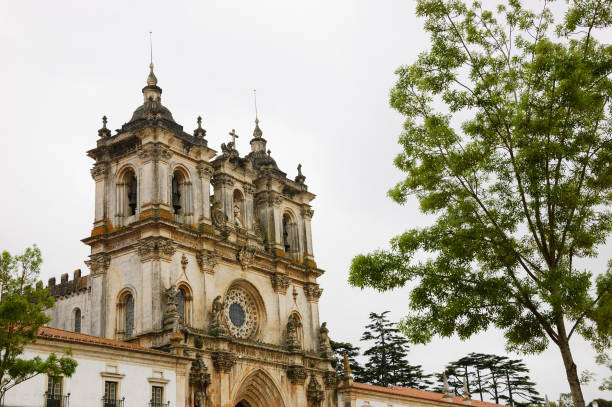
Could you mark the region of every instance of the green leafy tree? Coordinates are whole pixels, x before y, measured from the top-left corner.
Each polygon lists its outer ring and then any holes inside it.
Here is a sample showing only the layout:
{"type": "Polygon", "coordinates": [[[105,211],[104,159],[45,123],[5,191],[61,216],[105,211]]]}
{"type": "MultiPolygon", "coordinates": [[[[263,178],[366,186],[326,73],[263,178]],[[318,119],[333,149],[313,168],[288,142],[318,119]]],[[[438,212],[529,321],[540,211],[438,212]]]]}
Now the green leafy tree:
{"type": "MultiPolygon", "coordinates": [[[[601,353],[596,357],[596,362],[601,365],[606,366],[612,373],[612,358],[606,354],[601,353]]],[[[598,386],[599,390],[612,390],[612,375],[604,379],[603,382],[598,386]]]]}
{"type": "Polygon", "coordinates": [[[360,348],[353,345],[347,342],[338,342],[331,340],[330,343],[335,356],[332,360],[332,364],[338,375],[342,376],[344,369],[344,356],[346,353],[354,380],[362,382],[363,368],[356,359],[359,355],[360,348]]]}
{"type": "Polygon", "coordinates": [[[21,358],[25,345],[34,342],[39,328],[51,320],[44,311],[53,306],[53,298],[38,279],[40,265],[42,260],[40,251],[35,245],[31,248],[27,248],[23,254],[15,256],[6,251],[2,252],[0,258],[0,282],[2,295],[0,301],[0,400],[4,399],[6,392],[15,386],[40,374],[71,376],[76,368],[78,362],[71,358],[69,349],[66,356],[59,357],[52,353],[45,359],[35,357],[31,359],[21,358]]]}
{"type": "Polygon", "coordinates": [[[409,230],[392,240],[390,250],[379,250],[353,258],[349,280],[352,285],[387,290],[413,283],[408,314],[399,325],[413,343],[427,343],[436,335],[466,339],[493,326],[503,331],[508,350],[539,354],[552,343],[559,349],[575,407],[585,406],[571,344],[572,337],[580,334],[600,350],[610,347],[612,312],[612,269],[582,270],[575,266],[577,259],[598,256],[598,248],[612,232],[612,110],[612,47],[597,40],[601,28],[609,28],[612,22],[612,0],[572,0],[564,20],[557,24],[547,2],[540,3],[538,11],[527,10],[518,0],[509,0],[492,11],[484,9],[477,0],[467,5],[459,0],[417,0],[417,15],[425,18],[425,29],[430,37],[430,46],[413,64],[397,69],[398,80],[391,92],[391,105],[406,118],[399,141],[403,150],[394,163],[407,177],[388,193],[400,205],[415,194],[422,211],[435,217],[432,226],[409,230]]]}
{"type": "Polygon", "coordinates": [[[362,354],[368,358],[361,376],[364,382],[386,387],[392,385],[396,385],[417,388],[425,388],[429,385],[428,376],[422,372],[421,366],[414,366],[409,364],[406,358],[409,349],[407,339],[400,334],[396,324],[387,319],[388,310],[379,314],[370,312],[370,324],[366,325],[366,330],[362,336],[361,341],[372,341],[373,345],[362,354]]]}

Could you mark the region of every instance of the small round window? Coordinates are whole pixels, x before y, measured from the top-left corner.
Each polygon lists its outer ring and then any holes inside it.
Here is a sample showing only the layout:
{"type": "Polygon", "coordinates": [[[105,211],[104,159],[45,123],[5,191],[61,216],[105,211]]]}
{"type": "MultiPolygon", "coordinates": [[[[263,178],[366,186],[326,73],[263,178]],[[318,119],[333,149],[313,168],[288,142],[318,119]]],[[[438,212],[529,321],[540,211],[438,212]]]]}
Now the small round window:
{"type": "Polygon", "coordinates": [[[255,302],[249,293],[239,287],[231,288],[227,294],[224,302],[225,306],[224,310],[230,331],[233,336],[243,339],[248,339],[254,334],[257,328],[258,320],[258,314],[255,302]]]}

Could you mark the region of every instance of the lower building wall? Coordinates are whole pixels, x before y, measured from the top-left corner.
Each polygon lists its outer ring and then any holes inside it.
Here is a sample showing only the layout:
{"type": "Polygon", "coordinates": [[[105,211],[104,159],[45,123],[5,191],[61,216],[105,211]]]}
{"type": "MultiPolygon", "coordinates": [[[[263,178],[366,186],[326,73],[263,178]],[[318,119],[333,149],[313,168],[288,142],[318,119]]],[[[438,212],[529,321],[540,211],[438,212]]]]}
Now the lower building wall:
{"type": "MultiPolygon", "coordinates": [[[[153,386],[163,387],[163,403],[170,401],[170,407],[185,405],[186,373],[188,361],[176,361],[171,357],[105,348],[89,345],[72,344],[73,358],[79,363],[74,376],[62,379],[62,395],[69,395],[69,407],[102,407],[106,381],[117,382],[117,399],[125,398],[124,407],[138,406],[143,407],[149,406],[153,386]]],[[[39,375],[12,388],[5,396],[4,405],[8,407],[42,407],[46,406],[47,375],[39,375]]],[[[52,352],[59,356],[69,344],[39,342],[28,346],[22,357],[28,359],[38,356],[45,358],[52,352]]]]}

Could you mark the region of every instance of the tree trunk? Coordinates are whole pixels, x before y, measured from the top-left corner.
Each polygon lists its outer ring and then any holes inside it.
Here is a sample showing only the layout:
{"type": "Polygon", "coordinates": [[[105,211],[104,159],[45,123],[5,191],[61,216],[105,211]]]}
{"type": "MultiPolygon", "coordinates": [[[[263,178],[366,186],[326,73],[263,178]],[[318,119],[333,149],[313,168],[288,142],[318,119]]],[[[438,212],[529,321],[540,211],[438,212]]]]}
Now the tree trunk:
{"type": "Polygon", "coordinates": [[[477,367],[476,372],[477,370],[478,381],[478,385],[480,397],[481,401],[483,401],[482,387],[480,373],[479,369],[477,367]]]}
{"type": "Polygon", "coordinates": [[[512,391],[509,375],[508,370],[506,370],[506,375],[507,385],[508,389],[510,406],[514,406],[512,391]]]}
{"type": "Polygon", "coordinates": [[[559,346],[564,364],[567,378],[569,384],[572,397],[574,403],[574,407],[585,407],[585,404],[579,380],[576,364],[574,363],[569,344],[565,336],[560,335],[559,346]]]}

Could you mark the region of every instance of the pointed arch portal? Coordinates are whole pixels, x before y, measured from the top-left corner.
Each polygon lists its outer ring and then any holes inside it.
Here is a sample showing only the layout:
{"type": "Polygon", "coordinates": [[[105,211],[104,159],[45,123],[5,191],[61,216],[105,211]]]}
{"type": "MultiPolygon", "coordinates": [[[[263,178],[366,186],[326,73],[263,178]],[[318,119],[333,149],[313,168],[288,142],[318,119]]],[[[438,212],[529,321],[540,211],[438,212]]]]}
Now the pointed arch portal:
{"type": "Polygon", "coordinates": [[[258,370],[247,377],[243,382],[238,392],[233,405],[236,407],[282,407],[286,406],[278,389],[270,377],[262,371],[258,370]]]}

